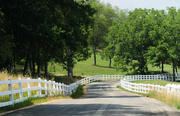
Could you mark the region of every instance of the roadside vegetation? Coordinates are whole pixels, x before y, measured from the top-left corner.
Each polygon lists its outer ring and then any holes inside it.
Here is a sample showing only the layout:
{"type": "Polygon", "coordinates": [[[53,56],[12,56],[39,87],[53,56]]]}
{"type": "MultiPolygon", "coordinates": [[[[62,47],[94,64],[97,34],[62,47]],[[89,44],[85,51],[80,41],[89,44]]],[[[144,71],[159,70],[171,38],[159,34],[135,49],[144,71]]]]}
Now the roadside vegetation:
{"type": "Polygon", "coordinates": [[[180,84],[180,82],[174,82],[161,80],[140,80],[136,81],[132,81],[132,83],[137,83],[150,84],[158,85],[165,86],[168,84],[180,84]]]}
{"type": "Polygon", "coordinates": [[[67,99],[71,99],[71,97],[70,96],[66,96],[58,95],[59,96],[50,97],[36,98],[29,98],[29,99],[19,103],[16,103],[16,104],[4,107],[1,107],[0,109],[0,113],[9,111],[25,107],[39,104],[43,103],[50,102],[57,100],[67,99]]]}
{"type": "MultiPolygon", "coordinates": [[[[168,94],[167,91],[160,92],[154,91],[150,91],[149,93],[145,95],[145,96],[149,97],[154,98],[167,104],[168,105],[177,109],[180,110],[180,101],[179,96],[178,94],[180,93],[173,92],[175,93],[168,94]]],[[[180,84],[180,82],[172,82],[168,81],[156,80],[138,80],[140,81],[135,81],[132,83],[140,83],[149,84],[147,83],[151,84],[165,86],[168,84],[180,84]]]]}
{"type": "MultiPolygon", "coordinates": [[[[154,91],[150,91],[150,92],[146,94],[133,92],[129,91],[125,89],[120,86],[118,86],[116,87],[120,89],[128,92],[137,94],[152,98],[154,98],[158,100],[163,102],[168,105],[179,110],[180,110],[180,102],[179,95],[176,95],[179,93],[176,93],[168,94],[167,91],[160,92],[154,91]]],[[[132,80],[132,83],[136,83],[151,84],[165,86],[168,84],[180,84],[179,82],[161,81],[163,80],[139,80],[140,81],[135,81],[133,82],[132,80]]]]}

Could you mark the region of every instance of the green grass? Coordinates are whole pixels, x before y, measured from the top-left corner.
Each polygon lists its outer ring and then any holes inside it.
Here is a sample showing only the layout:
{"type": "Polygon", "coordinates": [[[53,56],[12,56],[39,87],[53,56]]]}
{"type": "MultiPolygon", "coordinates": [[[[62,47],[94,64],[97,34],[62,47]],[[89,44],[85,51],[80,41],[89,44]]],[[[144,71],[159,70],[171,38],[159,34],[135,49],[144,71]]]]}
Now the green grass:
{"type": "Polygon", "coordinates": [[[160,101],[165,103],[166,104],[179,110],[180,110],[180,100],[178,95],[177,94],[177,93],[168,94],[166,91],[160,92],[154,91],[149,92],[146,96],[152,98],[154,98],[160,101]]]}
{"type": "Polygon", "coordinates": [[[147,96],[147,94],[142,93],[138,93],[130,91],[129,91],[125,89],[121,86],[120,85],[116,87],[124,91],[137,94],[144,96],[147,96]]]}
{"type": "MultiPolygon", "coordinates": [[[[109,68],[109,61],[103,60],[101,58],[98,54],[97,57],[97,66],[94,66],[94,61],[93,56],[85,61],[79,62],[77,64],[76,63],[74,68],[73,71],[74,75],[89,76],[99,75],[103,74],[112,75],[119,75],[126,74],[126,72],[116,71],[115,67],[109,68]]],[[[55,64],[56,70],[55,74],[67,74],[67,72],[63,67],[58,64],[55,64]]],[[[48,68],[50,72],[54,72],[54,68],[50,66],[52,65],[50,63],[48,68]]]]}
{"type": "MultiPolygon", "coordinates": [[[[88,59],[85,61],[78,62],[75,66],[73,70],[74,75],[88,76],[101,75],[101,74],[108,75],[122,75],[133,74],[133,72],[131,71],[127,72],[123,72],[120,70],[116,70],[114,66],[113,67],[114,62],[112,62],[112,68],[109,68],[109,61],[103,60],[101,59],[100,55],[97,54],[97,66],[94,66],[94,59],[93,55],[88,59]]],[[[63,74],[67,75],[67,71],[61,66],[59,64],[55,64],[55,69],[56,69],[54,73],[54,69],[49,62],[48,68],[48,71],[54,74],[63,74]]],[[[153,67],[152,65],[148,65],[149,73],[150,74],[157,74],[161,73],[161,69],[158,67],[153,67]]],[[[165,72],[172,73],[172,66],[170,65],[164,65],[165,72]]]]}
{"type": "Polygon", "coordinates": [[[17,109],[28,106],[33,105],[34,105],[50,101],[64,99],[68,99],[71,97],[67,96],[57,95],[59,96],[50,97],[36,98],[29,98],[29,99],[19,103],[17,103],[13,105],[2,107],[0,109],[0,113],[9,111],[17,109]]]}
{"type": "Polygon", "coordinates": [[[133,93],[144,96],[157,99],[158,100],[165,103],[166,104],[179,110],[180,110],[180,100],[178,96],[174,94],[176,94],[177,93],[171,94],[166,94],[168,93],[164,91],[162,92],[152,91],[147,94],[132,92],[133,91],[129,91],[125,89],[120,86],[118,86],[116,87],[124,91],[126,91],[132,93],[133,93]]]}
{"type": "MultiPolygon", "coordinates": [[[[154,91],[150,91],[150,92],[146,94],[133,92],[129,91],[125,89],[120,86],[117,86],[117,88],[118,88],[125,91],[132,93],[134,93],[148,97],[157,99],[158,100],[163,102],[168,105],[177,109],[180,110],[180,100],[178,96],[177,97],[177,93],[168,94],[166,91],[160,92],[154,91]]],[[[180,84],[180,82],[174,82],[159,80],[138,80],[140,81],[135,81],[132,83],[138,83],[151,84],[165,86],[168,84],[180,84]]]]}
{"type": "Polygon", "coordinates": [[[151,84],[157,85],[166,86],[168,84],[180,84],[180,82],[173,82],[160,80],[137,80],[139,81],[135,81],[131,83],[138,83],[151,84]]]}
{"type": "Polygon", "coordinates": [[[84,94],[84,88],[83,90],[84,85],[79,85],[76,91],[77,92],[72,93],[71,97],[75,99],[82,97],[84,94]]]}

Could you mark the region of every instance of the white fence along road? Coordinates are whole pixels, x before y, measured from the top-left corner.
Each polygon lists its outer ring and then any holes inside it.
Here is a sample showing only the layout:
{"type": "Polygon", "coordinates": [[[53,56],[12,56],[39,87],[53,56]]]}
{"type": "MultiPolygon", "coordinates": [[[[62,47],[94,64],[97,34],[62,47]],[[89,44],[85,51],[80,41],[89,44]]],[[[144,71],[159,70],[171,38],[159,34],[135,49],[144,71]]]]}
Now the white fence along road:
{"type": "MultiPolygon", "coordinates": [[[[24,79],[12,80],[10,79],[6,81],[0,81],[0,85],[8,85],[9,89],[9,91],[2,91],[0,92],[0,96],[10,95],[10,100],[8,101],[2,102],[0,103],[0,107],[11,105],[12,105],[15,103],[21,102],[29,98],[30,97],[39,97],[52,96],[60,94],[65,95],[71,95],[73,91],[74,93],[79,85],[80,84],[84,85],[95,81],[110,81],[114,80],[118,81],[119,80],[124,79],[126,80],[122,80],[121,83],[122,87],[131,91],[146,93],[150,91],[153,87],[156,88],[158,87],[148,85],[148,86],[142,84],[140,85],[134,84],[129,82],[129,81],[142,80],[165,80],[169,79],[166,75],[168,74],[164,74],[162,75],[136,75],[132,76],[114,75],[98,75],[85,78],[81,79],[81,80],[76,82],[69,85],[64,84],[62,83],[58,83],[54,81],[41,80],[40,78],[38,79],[33,79],[27,78],[29,79],[24,79]],[[14,90],[12,86],[12,84],[17,84],[19,85],[19,89],[14,90]],[[36,87],[31,87],[31,83],[38,83],[36,87]],[[25,88],[22,87],[22,83],[27,83],[27,87],[25,88]],[[14,99],[14,94],[19,94],[19,98],[14,99]],[[26,92],[28,94],[25,98],[23,94],[26,92]],[[32,93],[32,91],[36,91],[36,94],[32,93]]],[[[173,85],[169,85],[170,89],[169,87],[168,91],[175,91],[178,89],[173,89],[174,86],[173,85]]],[[[158,90],[162,90],[163,87],[161,87],[159,86],[158,90]]],[[[179,88],[179,86],[175,87],[178,88],[179,88]]]]}
{"type": "Polygon", "coordinates": [[[131,76],[127,76],[126,78],[122,79],[120,83],[121,83],[121,85],[123,88],[128,90],[131,91],[139,93],[149,93],[149,91],[153,91],[155,90],[159,92],[166,91],[169,93],[179,93],[180,95],[180,84],[176,85],[177,84],[168,84],[165,86],[155,85],[151,84],[147,84],[137,83],[139,84],[135,83],[132,83],[132,81],[143,80],[167,80],[167,77],[166,76],[154,75],[135,75],[131,76]]]}
{"type": "Polygon", "coordinates": [[[79,85],[80,84],[84,85],[85,84],[96,81],[101,81],[118,80],[122,80],[120,79],[124,76],[118,75],[98,75],[90,77],[81,79],[81,80],[76,82],[69,85],[67,85],[63,83],[58,83],[54,81],[41,80],[40,78],[38,79],[29,79],[31,78],[26,79],[22,79],[14,80],[10,79],[6,81],[0,81],[0,85],[8,85],[9,89],[9,91],[2,91],[0,92],[0,96],[4,96],[8,95],[10,96],[10,100],[5,102],[0,103],[0,107],[9,106],[7,105],[12,105],[15,103],[21,102],[29,98],[30,97],[43,97],[48,96],[46,95],[52,96],[60,94],[65,95],[71,95],[73,91],[74,93],[79,85]],[[19,85],[19,89],[14,90],[12,86],[13,84],[17,84],[19,85]],[[15,100],[14,98],[14,94],[19,94],[19,98],[15,100]],[[27,88],[23,88],[22,85],[22,83],[27,83],[27,88]],[[38,83],[36,87],[31,87],[32,82],[33,83],[38,83]],[[24,97],[23,93],[24,93],[27,92],[28,96],[24,97]],[[35,95],[32,95],[32,91],[36,91],[35,95]]]}

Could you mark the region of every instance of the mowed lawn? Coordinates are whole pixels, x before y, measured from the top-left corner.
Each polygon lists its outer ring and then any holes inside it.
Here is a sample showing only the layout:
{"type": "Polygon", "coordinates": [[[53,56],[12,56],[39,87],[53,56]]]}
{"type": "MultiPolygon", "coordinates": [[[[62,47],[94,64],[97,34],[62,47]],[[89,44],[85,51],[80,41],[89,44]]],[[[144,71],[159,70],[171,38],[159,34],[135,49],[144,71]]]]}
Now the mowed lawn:
{"type": "MultiPolygon", "coordinates": [[[[73,70],[74,75],[85,76],[104,75],[102,74],[107,75],[125,75],[131,73],[131,71],[127,72],[123,72],[120,70],[116,70],[113,64],[115,63],[113,61],[112,64],[112,68],[109,68],[109,61],[103,60],[101,59],[100,55],[97,55],[97,66],[94,66],[94,58],[93,54],[90,58],[85,61],[78,62],[75,66],[73,70]]],[[[53,73],[56,74],[65,74],[66,76],[67,72],[63,67],[58,64],[55,64],[55,73],[54,70],[53,65],[51,66],[50,62],[48,66],[48,71],[53,73]]],[[[152,65],[148,65],[148,67],[149,71],[153,74],[154,73],[160,73],[161,71],[162,70],[158,67],[153,67],[152,65]]],[[[164,65],[164,69],[166,73],[167,72],[172,73],[172,66],[170,65],[164,65]]]]}
{"type": "Polygon", "coordinates": [[[173,82],[161,80],[140,80],[136,81],[133,82],[132,80],[132,83],[137,83],[150,84],[158,85],[165,86],[168,84],[180,84],[180,82],[173,82]]]}

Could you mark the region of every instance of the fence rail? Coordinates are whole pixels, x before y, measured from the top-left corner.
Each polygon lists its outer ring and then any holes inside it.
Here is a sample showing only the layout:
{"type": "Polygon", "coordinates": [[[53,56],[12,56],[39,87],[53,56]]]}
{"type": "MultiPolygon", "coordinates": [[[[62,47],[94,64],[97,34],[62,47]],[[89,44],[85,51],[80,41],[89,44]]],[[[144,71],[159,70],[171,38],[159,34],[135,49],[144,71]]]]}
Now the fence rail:
{"type": "Polygon", "coordinates": [[[118,80],[116,81],[120,80],[126,76],[120,75],[96,75],[94,76],[88,77],[80,80],[80,81],[82,85],[87,84],[91,82],[98,81],[105,81],[118,80]]]}
{"type": "Polygon", "coordinates": [[[18,80],[14,80],[10,79],[5,81],[0,81],[0,85],[8,85],[9,91],[4,91],[0,92],[0,96],[4,96],[9,95],[10,98],[9,101],[0,103],[0,107],[11,105],[12,105],[15,103],[21,102],[29,98],[30,97],[39,97],[52,96],[60,94],[65,95],[70,95],[74,92],[75,92],[77,88],[79,85],[80,84],[84,85],[85,84],[96,81],[102,81],[117,80],[121,80],[123,76],[119,75],[97,75],[95,76],[89,77],[81,79],[81,80],[76,82],[69,85],[67,85],[63,83],[58,83],[54,81],[49,81],[40,79],[29,79],[31,78],[23,79],[19,78],[18,80]],[[12,86],[13,84],[17,84],[19,85],[19,89],[14,90],[12,86]],[[15,100],[14,98],[14,94],[19,94],[19,98],[15,100]],[[27,83],[27,88],[23,88],[22,85],[23,83],[27,83]],[[36,87],[32,87],[31,84],[34,83],[38,83],[36,87]],[[28,96],[26,97],[24,97],[24,93],[27,92],[28,96]],[[32,95],[32,91],[36,91],[35,95],[32,95]]]}
{"type": "Polygon", "coordinates": [[[66,95],[71,95],[73,91],[76,91],[76,88],[79,86],[80,82],[78,81],[69,85],[67,85],[63,83],[58,83],[54,81],[41,80],[40,78],[38,79],[33,79],[27,78],[29,79],[23,79],[19,78],[18,80],[14,80],[10,79],[6,81],[0,81],[0,85],[8,85],[9,89],[9,91],[4,91],[0,92],[0,96],[10,95],[10,101],[0,103],[0,107],[11,105],[13,105],[15,103],[21,102],[29,98],[30,97],[40,97],[51,96],[59,94],[66,95]],[[12,84],[17,84],[19,85],[19,89],[13,90],[12,84]],[[14,94],[18,94],[17,93],[19,94],[19,99],[14,100],[14,94]],[[31,87],[31,83],[38,83],[38,86],[34,87],[31,87]],[[23,88],[22,85],[22,83],[27,83],[27,88],[23,88]],[[22,97],[24,96],[23,93],[26,92],[27,92],[28,96],[26,97],[22,97]],[[31,94],[31,91],[36,91],[36,94],[34,95],[31,94]]]}
{"type": "MultiPolygon", "coordinates": [[[[140,92],[146,93],[150,91],[154,88],[156,88],[160,90],[163,90],[164,88],[157,85],[158,86],[150,86],[148,83],[148,86],[144,84],[138,85],[139,84],[134,84],[128,81],[143,80],[166,80],[169,78],[165,75],[134,75],[130,76],[118,75],[96,75],[94,76],[93,76],[81,79],[81,80],[76,82],[69,85],[67,85],[63,83],[58,83],[54,81],[41,80],[40,78],[38,79],[31,79],[29,78],[25,79],[11,80],[11,79],[4,81],[0,81],[0,85],[8,85],[9,91],[4,91],[0,92],[0,96],[4,96],[9,95],[10,98],[9,101],[3,102],[0,103],[0,107],[11,105],[12,105],[15,103],[21,102],[29,98],[30,97],[44,97],[49,95],[50,96],[61,94],[64,95],[70,95],[74,92],[75,92],[80,83],[82,85],[87,84],[96,81],[110,81],[114,80],[119,81],[121,80],[121,85],[122,87],[131,91],[140,92]],[[19,89],[14,90],[12,85],[14,84],[18,84],[19,85],[19,89]],[[23,88],[22,85],[23,83],[27,83],[27,88],[23,88]],[[14,98],[14,94],[19,94],[19,98],[17,99],[14,98]],[[37,86],[33,87],[30,85],[33,83],[38,83],[37,86]],[[27,97],[24,97],[24,93],[26,92],[27,93],[27,97]],[[36,91],[35,95],[34,92],[32,95],[32,91],[36,91]]],[[[180,88],[179,86],[173,85],[169,85],[168,91],[178,91],[180,90],[176,88],[180,88]]]]}
{"type": "Polygon", "coordinates": [[[172,84],[168,84],[165,86],[155,85],[151,84],[133,83],[130,81],[145,80],[167,80],[167,77],[166,76],[158,75],[145,75],[137,76],[139,75],[135,75],[133,76],[128,76],[120,81],[121,85],[123,88],[128,90],[131,91],[139,93],[150,93],[148,92],[153,91],[155,90],[159,92],[166,91],[169,93],[174,93],[172,92],[179,93],[180,95],[180,85],[172,84]]]}

